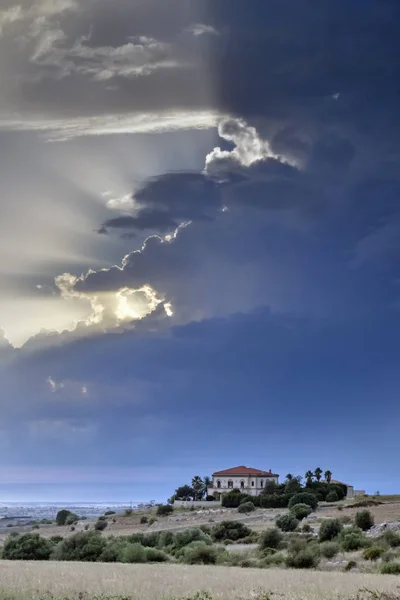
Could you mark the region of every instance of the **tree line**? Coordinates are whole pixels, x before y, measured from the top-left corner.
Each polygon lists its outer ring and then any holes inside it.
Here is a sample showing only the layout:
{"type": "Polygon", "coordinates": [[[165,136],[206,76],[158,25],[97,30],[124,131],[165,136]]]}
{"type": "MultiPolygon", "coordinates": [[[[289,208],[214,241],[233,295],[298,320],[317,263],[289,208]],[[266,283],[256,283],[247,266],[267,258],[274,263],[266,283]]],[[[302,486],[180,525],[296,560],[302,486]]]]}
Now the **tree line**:
{"type": "MultiPolygon", "coordinates": [[[[203,499],[214,500],[214,496],[207,496],[207,489],[212,486],[212,478],[208,476],[201,477],[197,475],[191,479],[191,485],[187,484],[178,487],[175,492],[168,501],[171,505],[175,500],[194,500],[198,501],[203,499]]],[[[295,493],[302,488],[303,477],[288,473],[285,478],[285,482],[281,484],[276,484],[274,480],[267,481],[265,486],[261,495],[269,495],[283,493],[295,493]]],[[[324,471],[319,467],[313,470],[308,470],[305,474],[305,488],[314,488],[321,483],[331,484],[332,478],[332,473],[329,469],[324,471]],[[326,482],[320,482],[323,474],[326,482]]],[[[347,488],[341,493],[336,490],[339,499],[347,494],[347,488]]],[[[327,495],[322,492],[322,496],[327,495]]],[[[322,491],[326,488],[320,488],[322,491]]],[[[335,491],[332,487],[331,491],[335,491]]]]}

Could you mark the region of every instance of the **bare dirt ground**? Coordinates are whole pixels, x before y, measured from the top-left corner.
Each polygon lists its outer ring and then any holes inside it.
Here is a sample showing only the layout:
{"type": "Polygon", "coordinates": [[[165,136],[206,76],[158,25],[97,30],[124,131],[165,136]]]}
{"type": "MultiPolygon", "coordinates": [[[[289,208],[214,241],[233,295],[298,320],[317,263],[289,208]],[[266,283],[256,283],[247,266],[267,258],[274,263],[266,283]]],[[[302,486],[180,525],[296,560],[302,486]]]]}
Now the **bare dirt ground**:
{"type": "Polygon", "coordinates": [[[50,593],[58,597],[77,597],[82,592],[89,592],[94,595],[128,596],[138,600],[159,600],[169,598],[185,598],[198,590],[207,590],[216,598],[223,600],[250,600],[262,591],[274,592],[283,600],[331,600],[340,598],[347,599],[353,596],[362,588],[395,594],[400,593],[399,580],[396,576],[371,575],[348,573],[339,575],[335,573],[322,572],[245,569],[230,567],[174,565],[140,565],[52,562],[34,562],[0,561],[0,577],[3,594],[12,591],[14,597],[32,600],[40,598],[40,593],[50,593]]]}
{"type": "MultiPolygon", "coordinates": [[[[368,510],[373,514],[376,525],[377,524],[394,521],[400,521],[400,502],[394,502],[392,503],[387,503],[377,506],[368,507],[368,510]]],[[[317,511],[318,517],[330,516],[331,517],[338,517],[345,515],[347,515],[353,519],[357,511],[363,510],[360,508],[344,508],[341,512],[337,508],[326,507],[317,511]]]]}

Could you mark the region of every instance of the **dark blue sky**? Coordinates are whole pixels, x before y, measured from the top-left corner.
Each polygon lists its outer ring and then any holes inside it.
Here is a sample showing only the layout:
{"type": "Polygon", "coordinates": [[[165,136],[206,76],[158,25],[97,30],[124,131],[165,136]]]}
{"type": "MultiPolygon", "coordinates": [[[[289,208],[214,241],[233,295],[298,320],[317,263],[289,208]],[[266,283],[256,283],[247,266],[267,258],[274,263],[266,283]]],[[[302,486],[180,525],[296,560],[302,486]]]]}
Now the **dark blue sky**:
{"type": "Polygon", "coordinates": [[[0,52],[7,45],[7,57],[0,64],[0,104],[0,179],[4,188],[0,201],[0,372],[0,465],[1,495],[3,500],[162,500],[193,476],[243,464],[280,473],[302,474],[318,466],[357,488],[392,493],[400,490],[395,461],[399,451],[400,331],[400,169],[399,4],[390,0],[320,2],[317,7],[306,0],[212,0],[129,1],[84,3],[67,0],[53,8],[44,2],[23,2],[17,12],[8,0],[0,0],[0,52]]]}

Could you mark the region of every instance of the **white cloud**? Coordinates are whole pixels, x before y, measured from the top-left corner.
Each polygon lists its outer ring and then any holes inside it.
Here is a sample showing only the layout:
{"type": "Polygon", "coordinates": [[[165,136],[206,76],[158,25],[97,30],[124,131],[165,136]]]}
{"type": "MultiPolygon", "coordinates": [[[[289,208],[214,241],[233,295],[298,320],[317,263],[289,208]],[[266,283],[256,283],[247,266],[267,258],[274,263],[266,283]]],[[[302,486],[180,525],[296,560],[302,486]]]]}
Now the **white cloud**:
{"type": "Polygon", "coordinates": [[[76,0],[38,0],[25,9],[19,4],[0,11],[0,37],[4,32],[8,25],[21,21],[32,21],[31,33],[41,33],[47,25],[49,19],[53,17],[69,11],[74,11],[78,10],[79,6],[76,0]]]}
{"type": "Polygon", "coordinates": [[[111,210],[117,210],[127,212],[131,212],[134,207],[134,201],[131,192],[121,197],[114,198],[110,198],[107,202],[107,207],[111,210]]]}
{"type": "Polygon", "coordinates": [[[0,12],[0,36],[1,36],[5,27],[9,24],[13,23],[22,19],[23,17],[23,11],[20,5],[17,5],[1,11],[0,12]]]}
{"type": "Polygon", "coordinates": [[[55,393],[64,388],[64,383],[62,382],[58,382],[50,376],[49,376],[46,381],[49,386],[51,392],[55,393]]]}
{"type": "Polygon", "coordinates": [[[217,126],[220,116],[215,112],[206,111],[174,112],[169,111],[153,113],[117,114],[59,119],[6,113],[0,114],[0,130],[33,131],[44,133],[49,141],[65,141],[79,137],[109,135],[133,133],[148,133],[198,129],[209,129],[217,126]]]}
{"type": "Polygon", "coordinates": [[[207,34],[215,35],[219,35],[219,32],[212,26],[200,23],[197,23],[192,25],[188,28],[188,32],[192,33],[195,37],[201,36],[207,34]]]}
{"type": "Polygon", "coordinates": [[[237,118],[225,118],[220,121],[218,127],[219,136],[224,139],[235,144],[235,148],[231,151],[223,150],[219,147],[215,147],[213,151],[206,156],[205,167],[205,173],[220,180],[224,180],[227,171],[231,170],[234,165],[241,167],[248,167],[256,162],[270,158],[282,160],[280,156],[273,153],[268,142],[262,139],[255,128],[247,124],[244,120],[237,118]]]}

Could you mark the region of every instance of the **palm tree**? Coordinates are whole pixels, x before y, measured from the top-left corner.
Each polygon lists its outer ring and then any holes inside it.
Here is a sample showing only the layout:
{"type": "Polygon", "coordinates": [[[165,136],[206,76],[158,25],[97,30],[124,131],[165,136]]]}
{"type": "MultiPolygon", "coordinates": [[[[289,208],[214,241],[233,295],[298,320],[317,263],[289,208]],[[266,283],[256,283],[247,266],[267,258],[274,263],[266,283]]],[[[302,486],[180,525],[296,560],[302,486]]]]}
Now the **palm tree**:
{"type": "Polygon", "coordinates": [[[311,486],[314,474],[311,470],[310,470],[305,473],[306,483],[307,486],[311,486]]]}
{"type": "Polygon", "coordinates": [[[290,473],[289,472],[286,476],[286,480],[289,481],[291,481],[293,479],[293,475],[290,473]]]}
{"type": "Polygon", "coordinates": [[[319,483],[323,472],[321,468],[317,467],[319,468],[316,468],[314,473],[315,477],[319,483]]]}
{"type": "Polygon", "coordinates": [[[211,487],[212,487],[212,480],[209,476],[205,476],[204,478],[203,476],[203,495],[207,496],[208,494],[208,488],[211,487]]]}
{"type": "Polygon", "coordinates": [[[328,471],[325,471],[324,475],[325,479],[328,484],[331,482],[332,474],[330,470],[326,470],[328,471]]]}
{"type": "Polygon", "coordinates": [[[195,499],[201,499],[203,492],[203,482],[200,476],[196,475],[198,476],[193,477],[192,482],[192,487],[195,493],[195,499]]]}

